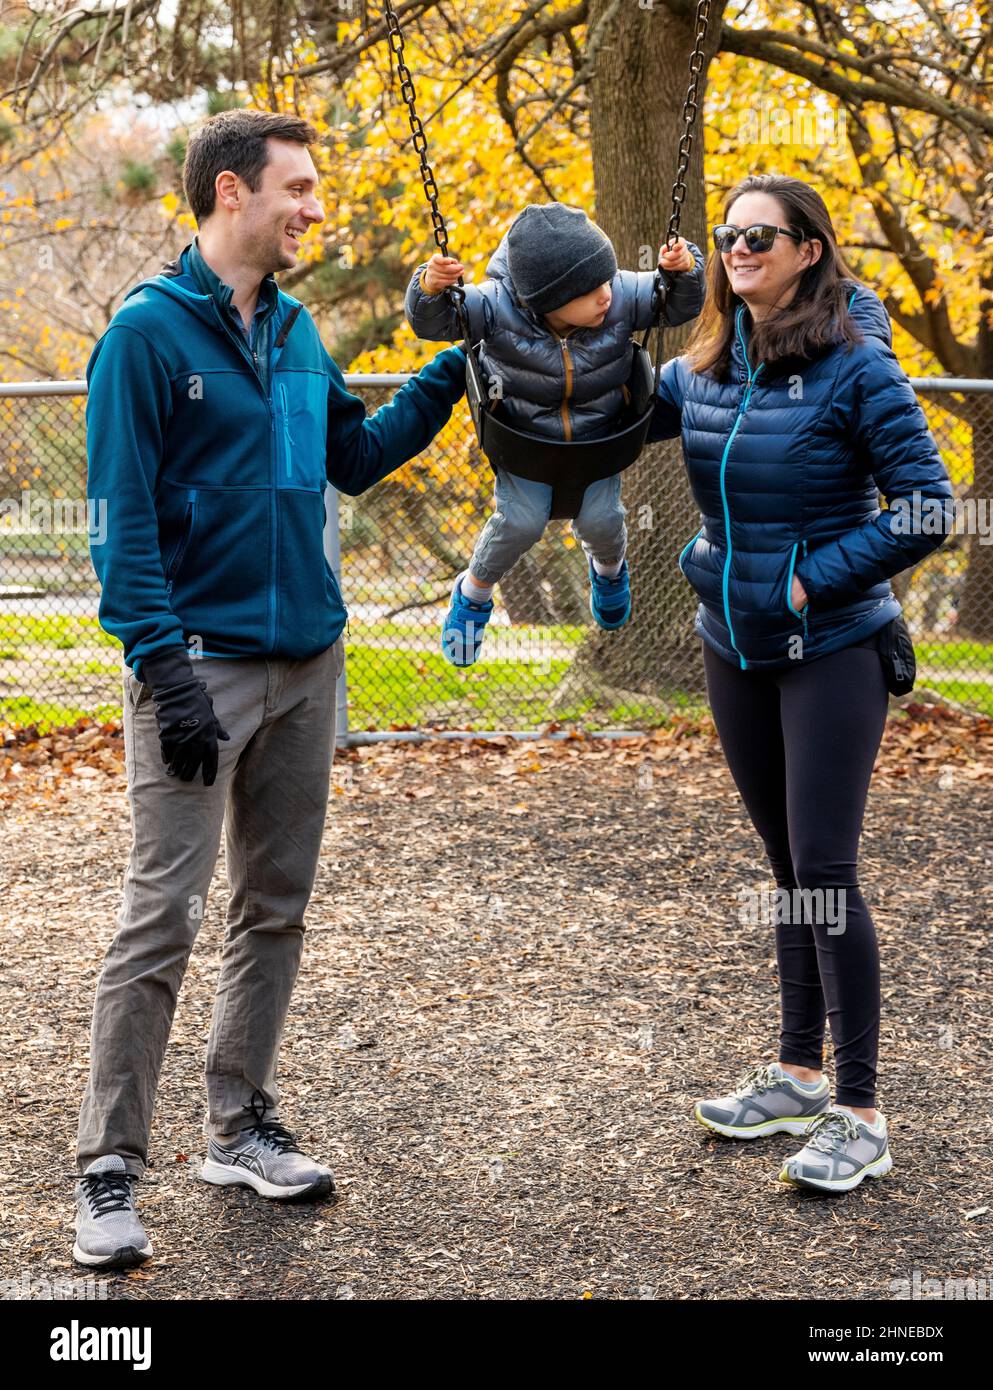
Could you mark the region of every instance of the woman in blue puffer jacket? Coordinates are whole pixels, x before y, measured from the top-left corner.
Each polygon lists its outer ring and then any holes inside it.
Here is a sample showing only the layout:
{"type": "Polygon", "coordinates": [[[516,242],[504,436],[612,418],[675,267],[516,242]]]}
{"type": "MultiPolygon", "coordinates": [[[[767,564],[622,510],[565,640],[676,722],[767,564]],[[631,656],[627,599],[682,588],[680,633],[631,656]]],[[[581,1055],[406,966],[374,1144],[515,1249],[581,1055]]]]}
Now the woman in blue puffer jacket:
{"type": "Polygon", "coordinates": [[[952,498],[948,476],[915,394],[892,351],[888,317],[874,292],[845,276],[830,216],[819,194],[799,180],[776,174],[746,177],[728,196],[708,270],[708,302],[687,354],[665,364],[650,439],[680,437],[702,524],[678,556],[680,568],[700,598],[695,627],[702,639],[709,700],[729,768],[766,851],[778,887],[773,899],[782,1011],[778,1061],[752,1067],[730,1094],[696,1104],[696,1119],[720,1134],[747,1139],[781,1131],[806,1136],[805,1146],[782,1167],[781,1180],[826,1191],[843,1191],[892,1167],[885,1118],[875,1107],[880,990],[878,949],[873,924],[858,884],[857,857],[866,797],[889,703],[878,641],[901,608],[887,581],[937,548],[945,537],[911,532],[903,498],[926,515],[952,498]],[[832,1108],[821,1062],[826,1017],[830,1021],[836,1068],[836,1103],[832,1108]]]}

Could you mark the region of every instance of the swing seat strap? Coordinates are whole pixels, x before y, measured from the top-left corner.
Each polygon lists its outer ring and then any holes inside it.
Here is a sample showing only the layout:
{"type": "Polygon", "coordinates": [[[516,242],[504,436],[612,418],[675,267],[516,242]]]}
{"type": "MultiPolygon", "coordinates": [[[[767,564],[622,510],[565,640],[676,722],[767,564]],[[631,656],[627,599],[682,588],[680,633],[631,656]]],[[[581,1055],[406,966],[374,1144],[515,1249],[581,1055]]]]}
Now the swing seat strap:
{"type": "Polygon", "coordinates": [[[588,484],[571,480],[564,480],[553,485],[553,493],[549,519],[575,519],[581,509],[588,484]]]}

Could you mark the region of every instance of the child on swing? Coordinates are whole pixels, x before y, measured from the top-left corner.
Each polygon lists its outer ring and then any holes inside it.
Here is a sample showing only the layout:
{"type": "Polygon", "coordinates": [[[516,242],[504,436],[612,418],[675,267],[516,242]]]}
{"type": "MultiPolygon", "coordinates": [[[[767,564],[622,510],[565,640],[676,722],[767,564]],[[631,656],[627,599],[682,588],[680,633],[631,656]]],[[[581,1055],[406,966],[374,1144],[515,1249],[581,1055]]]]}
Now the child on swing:
{"type": "MultiPolygon", "coordinates": [[[[619,271],[612,243],[581,209],[551,203],[527,205],[513,222],[487,266],[487,281],[464,288],[472,344],[481,342],[479,358],[483,374],[499,383],[499,409],[511,427],[561,440],[607,436],[626,403],[631,335],[651,324],[655,271],[619,271]]],[[[486,624],[493,611],[492,588],[541,537],[549,520],[553,488],[498,469],[495,476],[495,507],[478,538],[467,570],[457,575],[442,635],[442,652],[455,667],[470,666],[478,656],[486,624]]],[[[616,629],[628,622],[631,606],[620,474],[590,484],[571,527],[588,559],[593,618],[602,629],[616,629]]],[[[405,298],[405,315],[418,338],[450,342],[463,337],[458,314],[445,290],[456,283],[464,268],[457,259],[436,253],[415,271],[405,298]]],[[[700,314],[705,294],[703,256],[697,247],[680,237],[671,250],[661,250],[659,268],[674,275],[663,319],[670,327],[685,323],[700,314]]]]}

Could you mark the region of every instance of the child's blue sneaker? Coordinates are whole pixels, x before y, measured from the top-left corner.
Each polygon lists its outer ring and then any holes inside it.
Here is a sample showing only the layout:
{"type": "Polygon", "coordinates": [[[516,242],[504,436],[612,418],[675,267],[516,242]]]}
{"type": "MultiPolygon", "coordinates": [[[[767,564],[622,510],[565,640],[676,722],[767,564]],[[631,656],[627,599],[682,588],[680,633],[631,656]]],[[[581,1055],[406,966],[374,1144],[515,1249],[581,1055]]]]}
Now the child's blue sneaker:
{"type": "Polygon", "coordinates": [[[441,649],[447,660],[456,667],[465,667],[474,663],[478,656],[486,624],[493,611],[494,604],[492,599],[485,603],[473,602],[464,596],[460,584],[468,571],[464,571],[457,576],[452,592],[450,606],[442,632],[441,649]]]}
{"type": "Polygon", "coordinates": [[[625,559],[618,575],[614,578],[598,575],[590,559],[589,570],[591,584],[590,607],[596,623],[603,629],[610,630],[618,628],[627,623],[631,613],[631,596],[627,563],[625,559]]]}

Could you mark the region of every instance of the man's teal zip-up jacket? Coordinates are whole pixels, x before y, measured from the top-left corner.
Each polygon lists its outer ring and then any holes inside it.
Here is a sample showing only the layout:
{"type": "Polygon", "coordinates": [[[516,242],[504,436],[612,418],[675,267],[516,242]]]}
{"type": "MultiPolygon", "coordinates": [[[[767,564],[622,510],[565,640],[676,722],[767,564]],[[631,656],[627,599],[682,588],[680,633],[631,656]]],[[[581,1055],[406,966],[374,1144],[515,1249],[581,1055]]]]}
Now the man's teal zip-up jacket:
{"type": "Polygon", "coordinates": [[[141,681],[141,659],[168,648],[193,645],[202,656],[310,658],[335,643],[346,622],[346,610],[323,548],[325,485],[355,497],[428,447],[464,392],[465,355],[459,347],[442,351],[373,416],[345,387],[341,371],[326,351],[310,313],[299,302],[276,288],[268,326],[269,356],[266,388],[244,333],[237,331],[229,313],[231,287],[221,284],[218,296],[203,293],[190,271],[190,246],[176,260],[129,291],[86,363],[88,497],[107,501],[106,541],[90,547],[101,589],[99,622],[123,644],[125,661],[141,681]]]}

